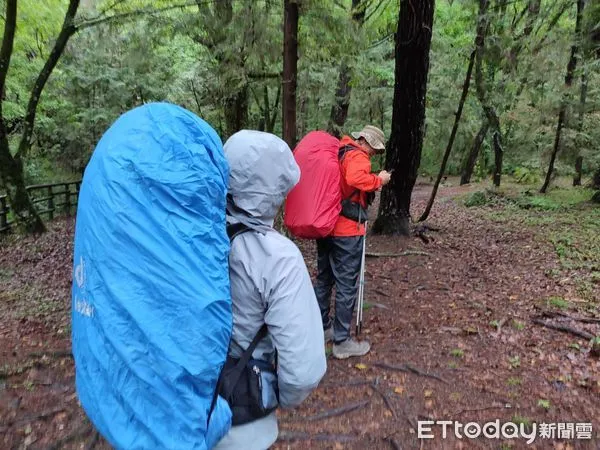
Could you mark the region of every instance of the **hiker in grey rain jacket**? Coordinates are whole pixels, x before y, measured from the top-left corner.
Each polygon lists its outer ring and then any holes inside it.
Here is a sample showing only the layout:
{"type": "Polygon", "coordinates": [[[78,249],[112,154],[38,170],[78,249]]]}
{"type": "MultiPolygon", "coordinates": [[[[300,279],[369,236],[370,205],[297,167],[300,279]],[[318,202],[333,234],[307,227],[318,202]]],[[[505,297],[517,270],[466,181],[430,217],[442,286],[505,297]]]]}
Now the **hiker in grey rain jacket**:
{"type": "MultiPolygon", "coordinates": [[[[268,335],[259,344],[253,354],[254,358],[273,361],[277,349],[279,398],[281,407],[296,407],[315,389],[326,371],[325,345],[320,313],[309,274],[299,249],[290,241],[272,228],[275,216],[286,195],[299,180],[300,173],[289,146],[277,136],[263,132],[243,130],[233,135],[224,145],[225,154],[230,166],[230,183],[227,210],[228,224],[243,223],[252,229],[233,239],[229,258],[233,322],[232,340],[228,354],[238,358],[265,322],[268,327],[268,335]]],[[[266,449],[276,441],[278,433],[277,419],[274,412],[268,416],[243,425],[234,426],[218,445],[216,449],[266,449]]]]}

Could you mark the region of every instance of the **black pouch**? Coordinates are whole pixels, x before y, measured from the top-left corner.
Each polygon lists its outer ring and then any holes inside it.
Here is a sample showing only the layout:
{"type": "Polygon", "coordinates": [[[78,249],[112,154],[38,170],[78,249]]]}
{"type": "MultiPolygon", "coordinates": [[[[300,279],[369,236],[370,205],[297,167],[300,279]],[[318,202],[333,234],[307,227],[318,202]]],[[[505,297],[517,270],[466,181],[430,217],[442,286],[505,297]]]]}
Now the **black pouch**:
{"type": "Polygon", "coordinates": [[[341,201],[342,209],[340,215],[357,222],[361,224],[366,223],[368,216],[367,209],[363,208],[361,204],[353,201],[349,199],[346,199],[341,201]]]}
{"type": "Polygon", "coordinates": [[[357,189],[351,194],[349,198],[342,200],[341,204],[342,208],[340,215],[347,218],[357,222],[363,225],[368,219],[368,206],[370,206],[373,201],[375,197],[375,192],[366,192],[366,200],[367,208],[364,207],[358,202],[351,200],[356,194],[360,194],[361,191],[357,189]]]}
{"type": "Polygon", "coordinates": [[[266,325],[263,325],[246,351],[238,358],[227,357],[226,361],[221,373],[218,386],[218,392],[228,403],[232,412],[232,425],[241,425],[264,417],[272,413],[277,407],[279,403],[277,376],[275,367],[269,362],[250,358],[258,343],[267,333],[266,325]]]}

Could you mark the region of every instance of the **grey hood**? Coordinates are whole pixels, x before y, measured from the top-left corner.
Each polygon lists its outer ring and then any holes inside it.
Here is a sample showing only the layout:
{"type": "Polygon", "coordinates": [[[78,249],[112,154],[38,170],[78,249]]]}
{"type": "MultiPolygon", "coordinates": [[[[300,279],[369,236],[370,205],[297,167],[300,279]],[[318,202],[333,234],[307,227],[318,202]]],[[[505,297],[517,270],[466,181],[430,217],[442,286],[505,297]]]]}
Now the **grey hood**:
{"type": "Polygon", "coordinates": [[[259,231],[266,231],[265,228],[272,226],[278,210],[289,191],[298,183],[300,176],[300,170],[288,145],[280,138],[272,134],[258,131],[242,130],[231,136],[224,145],[224,151],[230,167],[229,184],[229,192],[227,206],[228,222],[241,222],[259,231]]]}

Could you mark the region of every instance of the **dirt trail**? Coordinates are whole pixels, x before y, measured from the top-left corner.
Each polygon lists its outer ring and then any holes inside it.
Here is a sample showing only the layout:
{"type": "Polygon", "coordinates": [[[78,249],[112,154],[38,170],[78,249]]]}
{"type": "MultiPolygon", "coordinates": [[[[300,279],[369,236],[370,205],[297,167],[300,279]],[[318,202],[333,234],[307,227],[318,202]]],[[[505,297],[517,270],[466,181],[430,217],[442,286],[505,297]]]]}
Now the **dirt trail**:
{"type": "MultiPolygon", "coordinates": [[[[419,441],[416,434],[416,420],[456,420],[482,423],[495,420],[525,422],[593,422],[593,441],[537,440],[535,448],[600,448],[595,436],[600,429],[600,362],[587,354],[587,341],[533,324],[531,318],[547,308],[547,300],[553,296],[573,297],[573,286],[552,275],[562,271],[551,245],[532,228],[491,222],[474,209],[468,210],[452,198],[475,188],[443,187],[428,223],[441,231],[428,235],[434,239],[427,244],[416,238],[368,237],[368,251],[398,253],[411,249],[428,254],[367,259],[364,336],[372,342],[372,352],[364,358],[342,361],[328,358],[328,372],[320,387],[298,411],[280,411],[281,438],[275,449],[503,448],[525,448],[524,440],[440,440],[441,429],[435,427],[436,440],[419,441]]],[[[54,221],[50,232],[38,240],[32,238],[1,247],[0,264],[0,448],[91,448],[109,448],[101,439],[96,443],[74,392],[73,363],[69,356],[70,285],[73,221],[54,221]]],[[[414,196],[416,213],[422,211],[431,187],[418,185],[414,196]]],[[[315,271],[314,243],[300,243],[311,273],[315,271]]],[[[600,324],[576,324],[591,333],[600,334],[600,324]]]]}

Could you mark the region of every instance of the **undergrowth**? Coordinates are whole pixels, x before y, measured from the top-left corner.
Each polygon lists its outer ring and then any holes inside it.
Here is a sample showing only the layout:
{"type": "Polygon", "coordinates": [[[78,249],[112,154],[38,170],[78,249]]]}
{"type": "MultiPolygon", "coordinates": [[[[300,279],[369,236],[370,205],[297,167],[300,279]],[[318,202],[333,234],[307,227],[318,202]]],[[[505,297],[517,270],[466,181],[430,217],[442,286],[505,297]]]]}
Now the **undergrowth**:
{"type": "MultiPolygon", "coordinates": [[[[594,191],[578,186],[577,188],[556,188],[544,195],[532,189],[519,191],[511,188],[501,189],[488,189],[470,194],[465,200],[466,207],[479,207],[479,211],[487,218],[498,223],[514,223],[534,230],[537,238],[552,245],[562,268],[575,282],[577,293],[581,298],[589,301],[600,302],[600,207],[590,201],[594,191]]],[[[563,277],[564,273],[555,275],[563,277]]]]}

